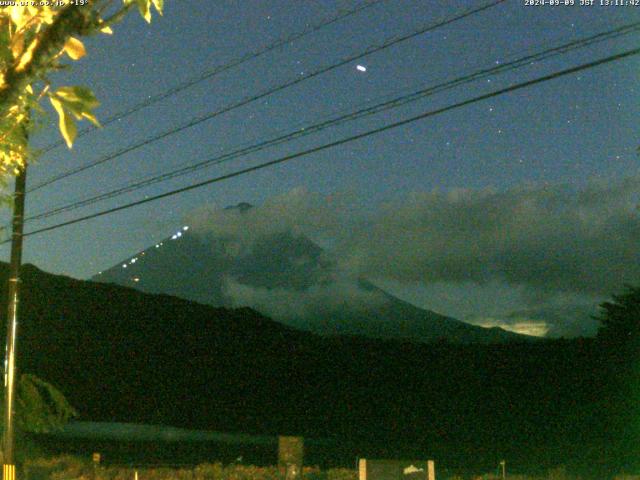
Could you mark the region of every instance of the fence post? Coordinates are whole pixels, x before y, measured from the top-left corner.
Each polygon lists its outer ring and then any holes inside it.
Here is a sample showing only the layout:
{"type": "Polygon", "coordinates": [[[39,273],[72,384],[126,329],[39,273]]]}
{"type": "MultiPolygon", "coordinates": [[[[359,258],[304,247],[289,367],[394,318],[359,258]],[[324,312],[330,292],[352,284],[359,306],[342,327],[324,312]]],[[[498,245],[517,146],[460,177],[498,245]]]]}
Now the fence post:
{"type": "Polygon", "coordinates": [[[278,436],[278,465],[280,469],[284,469],[284,476],[285,480],[296,480],[301,478],[302,474],[304,451],[304,441],[303,437],[291,436],[278,436]]]}

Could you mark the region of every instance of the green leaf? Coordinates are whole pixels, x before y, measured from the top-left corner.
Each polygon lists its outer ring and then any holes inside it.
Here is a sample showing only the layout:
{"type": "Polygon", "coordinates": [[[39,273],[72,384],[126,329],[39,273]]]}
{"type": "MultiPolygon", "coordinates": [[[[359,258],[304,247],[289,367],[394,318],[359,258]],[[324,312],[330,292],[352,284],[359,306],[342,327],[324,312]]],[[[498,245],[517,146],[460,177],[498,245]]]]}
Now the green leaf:
{"type": "Polygon", "coordinates": [[[76,103],[80,104],[84,107],[83,110],[92,110],[98,107],[100,103],[90,89],[80,86],[75,86],[71,87],[60,87],[55,93],[56,96],[61,97],[62,100],[69,103],[76,103]]]}
{"type": "Polygon", "coordinates": [[[59,117],[59,128],[68,148],[72,148],[72,146],[77,134],[77,128],[71,115],[68,114],[62,103],[58,98],[51,96],[50,100],[59,117]]]}
{"type": "Polygon", "coordinates": [[[87,112],[85,112],[82,114],[82,118],[87,120],[89,121],[97,127],[101,127],[101,125],[97,118],[92,114],[87,112]]]}
{"type": "Polygon", "coordinates": [[[160,15],[164,14],[163,13],[164,4],[164,0],[152,0],[154,6],[160,15]]]}
{"type": "Polygon", "coordinates": [[[69,37],[66,42],[63,48],[64,52],[73,60],[78,60],[87,54],[84,46],[82,42],[74,37],[69,37]]]}
{"type": "MultiPolygon", "coordinates": [[[[77,86],[72,87],[62,87],[51,95],[52,103],[54,99],[60,104],[60,108],[64,111],[67,117],[73,116],[77,120],[87,119],[99,128],[100,125],[92,110],[100,105],[92,91],[85,87],[77,86]]],[[[68,132],[75,131],[75,123],[72,129],[67,129],[68,132]]],[[[65,124],[69,124],[69,121],[65,119],[65,124]]],[[[69,142],[65,135],[65,139],[69,145],[69,142]]],[[[61,125],[61,132],[64,130],[61,125]]],[[[61,122],[64,120],[61,117],[61,122]]],[[[57,111],[58,109],[54,103],[57,111]]]]}
{"type": "Polygon", "coordinates": [[[142,17],[149,23],[151,22],[151,13],[150,8],[151,0],[137,0],[137,2],[138,8],[142,17]]]}

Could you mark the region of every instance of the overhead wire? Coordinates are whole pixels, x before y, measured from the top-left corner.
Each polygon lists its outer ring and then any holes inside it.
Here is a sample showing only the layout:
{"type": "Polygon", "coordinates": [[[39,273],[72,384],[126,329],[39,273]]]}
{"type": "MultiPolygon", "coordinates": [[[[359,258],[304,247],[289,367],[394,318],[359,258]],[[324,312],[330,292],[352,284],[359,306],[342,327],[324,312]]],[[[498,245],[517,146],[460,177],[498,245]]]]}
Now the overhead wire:
{"type": "Polygon", "coordinates": [[[466,10],[461,13],[451,15],[442,20],[422,27],[408,34],[393,37],[378,45],[371,46],[363,51],[345,58],[335,63],[320,68],[302,77],[297,77],[282,84],[275,86],[209,113],[196,117],[185,123],[131,145],[84,165],[76,167],[41,182],[27,189],[27,194],[116,158],[135,150],[202,123],[218,116],[246,105],[310,79],[331,71],[369,55],[373,54],[410,39],[458,21],[496,6],[507,0],[493,0],[481,6],[466,10]]]}
{"type": "MultiPolygon", "coordinates": [[[[103,127],[125,118],[147,107],[166,99],[202,82],[245,63],[251,61],[331,25],[388,0],[372,0],[349,10],[340,11],[336,14],[306,28],[301,31],[279,39],[263,48],[246,54],[222,65],[207,68],[198,74],[164,91],[152,96],[138,103],[112,115],[101,121],[103,127]]],[[[44,154],[66,143],[62,140],[55,142],[40,149],[40,153],[44,154]]],[[[79,131],[77,137],[81,137],[100,128],[91,125],[79,131]]]]}
{"type": "Polygon", "coordinates": [[[560,45],[487,68],[432,86],[355,111],[340,115],[331,119],[299,128],[285,134],[196,163],[125,185],[116,189],[69,203],[25,218],[25,221],[43,219],[135,191],[148,186],[191,173],[200,169],[216,165],[280,144],[315,133],[328,128],[404,105],[435,94],[475,81],[499,74],[505,73],[527,65],[531,62],[537,62],[623,35],[640,31],[640,22],[635,22],[560,45]]]}
{"type": "MultiPolygon", "coordinates": [[[[176,189],[157,195],[107,209],[60,223],[27,232],[23,236],[28,237],[103,216],[176,195],[263,169],[354,141],[362,139],[424,119],[431,117],[498,96],[589,69],[640,54],[640,47],[583,64],[565,69],[530,80],[484,94],[443,107],[429,111],[361,133],[343,138],[338,140],[262,163],[176,189]]],[[[9,238],[0,244],[11,242],[9,238]]]]}

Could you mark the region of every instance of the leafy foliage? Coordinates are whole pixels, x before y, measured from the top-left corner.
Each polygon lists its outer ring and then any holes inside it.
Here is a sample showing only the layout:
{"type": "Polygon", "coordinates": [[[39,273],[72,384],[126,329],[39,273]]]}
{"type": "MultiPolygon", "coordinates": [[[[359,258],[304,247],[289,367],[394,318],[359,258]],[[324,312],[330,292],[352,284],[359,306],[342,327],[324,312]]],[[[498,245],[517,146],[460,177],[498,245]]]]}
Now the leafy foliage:
{"type": "Polygon", "coordinates": [[[35,433],[46,433],[61,428],[68,420],[76,415],[76,411],[69,403],[62,393],[51,384],[34,375],[23,373],[18,384],[16,402],[16,422],[21,431],[35,433]]]}
{"type": "Polygon", "coordinates": [[[618,347],[626,346],[637,342],[640,335],[640,287],[634,287],[628,286],[626,291],[622,294],[613,296],[613,301],[605,302],[600,306],[601,310],[600,314],[597,318],[601,324],[598,334],[598,338],[609,344],[614,344],[618,347]]]}
{"type": "Polygon", "coordinates": [[[23,374],[18,385],[17,396],[17,406],[16,413],[18,426],[25,431],[37,433],[45,433],[62,427],[71,418],[76,415],[76,411],[69,403],[62,393],[49,383],[33,375],[23,374]]]}
{"type": "Polygon", "coordinates": [[[9,176],[17,173],[23,166],[28,155],[27,139],[33,113],[43,113],[39,102],[47,96],[59,116],[59,130],[70,149],[77,133],[76,121],[88,120],[97,125],[94,110],[99,104],[92,92],[85,87],[62,87],[53,92],[48,75],[64,67],[64,57],[76,62],[86,55],[86,49],[79,37],[100,33],[112,34],[111,26],[121,20],[132,8],[136,7],[147,22],[151,22],[151,7],[162,14],[163,0],[123,0],[121,5],[112,8],[110,0],[93,0],[82,6],[77,6],[69,2],[58,5],[53,2],[17,2],[13,5],[0,7],[0,180],[5,182],[9,176]]]}
{"type": "Polygon", "coordinates": [[[99,103],[93,94],[88,88],[76,86],[77,87],[63,87],[59,89],[54,93],[50,94],[50,100],[59,116],[59,128],[70,149],[76,136],[77,130],[74,120],[78,120],[87,119],[99,127],[99,123],[91,111],[99,105],[99,103]]]}

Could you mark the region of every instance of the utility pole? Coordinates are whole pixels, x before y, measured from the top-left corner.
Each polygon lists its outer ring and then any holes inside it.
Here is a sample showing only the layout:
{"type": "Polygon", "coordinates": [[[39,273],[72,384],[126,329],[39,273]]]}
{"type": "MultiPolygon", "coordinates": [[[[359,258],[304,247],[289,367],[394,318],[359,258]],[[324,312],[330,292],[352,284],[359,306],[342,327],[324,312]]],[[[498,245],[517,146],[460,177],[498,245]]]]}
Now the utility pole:
{"type": "Polygon", "coordinates": [[[7,340],[6,347],[4,382],[5,389],[4,406],[3,465],[3,480],[15,480],[14,435],[14,423],[16,371],[15,364],[19,298],[20,272],[22,253],[24,213],[26,186],[27,160],[15,179],[11,251],[8,286],[7,340]]]}

